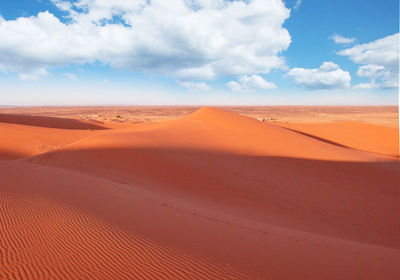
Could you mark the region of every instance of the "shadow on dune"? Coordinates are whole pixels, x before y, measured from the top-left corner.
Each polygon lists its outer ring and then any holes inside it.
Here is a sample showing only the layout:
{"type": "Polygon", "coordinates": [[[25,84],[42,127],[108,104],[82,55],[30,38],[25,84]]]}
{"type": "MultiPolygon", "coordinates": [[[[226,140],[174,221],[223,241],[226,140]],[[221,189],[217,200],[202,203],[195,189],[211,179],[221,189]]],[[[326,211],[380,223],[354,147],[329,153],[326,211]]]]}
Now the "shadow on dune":
{"type": "Polygon", "coordinates": [[[3,150],[0,149],[0,160],[13,160],[22,158],[26,156],[25,154],[12,152],[3,150]]]}
{"type": "Polygon", "coordinates": [[[350,147],[333,141],[320,137],[298,130],[285,127],[280,127],[282,128],[293,132],[298,133],[305,136],[315,139],[322,142],[334,145],[340,147],[352,149],[354,149],[350,147]]]}
{"type": "Polygon", "coordinates": [[[41,116],[20,115],[12,114],[0,114],[0,122],[4,123],[17,124],[42,127],[63,129],[82,130],[103,130],[107,128],[93,124],[81,122],[75,119],[61,118],[41,116]]]}
{"type": "MultiPolygon", "coordinates": [[[[361,149],[345,145],[341,144],[337,142],[332,141],[325,138],[321,137],[308,133],[301,131],[297,129],[288,128],[288,127],[281,126],[281,128],[300,134],[314,139],[322,142],[340,147],[350,149],[368,152],[372,152],[367,150],[369,149],[361,149]]],[[[388,156],[389,156],[395,159],[399,160],[400,156],[399,154],[383,153],[379,153],[374,151],[374,153],[381,155],[388,156]]]]}
{"type": "Polygon", "coordinates": [[[230,154],[207,150],[193,150],[139,147],[126,147],[118,149],[97,149],[53,152],[34,157],[29,160],[44,165],[27,163],[23,161],[0,162],[0,178],[5,178],[0,187],[1,192],[41,196],[65,203],[128,231],[145,236],[162,244],[170,244],[202,256],[208,256],[232,265],[259,272],[275,279],[340,279],[344,275],[350,275],[352,279],[367,279],[370,274],[375,273],[370,279],[380,279],[376,275],[387,273],[386,279],[396,279],[397,271],[398,250],[372,246],[370,244],[400,249],[400,239],[399,166],[397,162],[341,162],[262,156],[230,154]]]}
{"type": "Polygon", "coordinates": [[[342,162],[279,157],[227,154],[215,151],[136,147],[116,149],[99,149],[75,150],[47,153],[28,160],[33,162],[70,169],[129,185],[142,187],[149,191],[163,193],[184,199],[209,203],[221,206],[228,212],[244,216],[248,215],[256,220],[304,231],[372,244],[400,248],[400,167],[399,162],[342,162]]]}

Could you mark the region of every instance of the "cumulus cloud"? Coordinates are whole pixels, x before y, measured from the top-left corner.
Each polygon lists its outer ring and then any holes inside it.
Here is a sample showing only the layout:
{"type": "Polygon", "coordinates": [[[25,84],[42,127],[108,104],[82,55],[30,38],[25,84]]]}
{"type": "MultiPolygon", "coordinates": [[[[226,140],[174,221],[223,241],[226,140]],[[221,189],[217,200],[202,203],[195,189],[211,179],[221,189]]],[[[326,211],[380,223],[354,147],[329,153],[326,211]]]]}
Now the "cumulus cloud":
{"type": "Polygon", "coordinates": [[[344,71],[336,64],[332,62],[325,62],[318,68],[313,69],[297,68],[293,68],[285,75],[292,78],[293,78],[295,84],[301,87],[315,89],[331,89],[346,88],[350,87],[351,77],[349,71],[344,71]]]}
{"type": "Polygon", "coordinates": [[[399,33],[397,33],[377,40],[370,43],[364,44],[359,44],[351,48],[345,49],[338,52],[339,55],[347,56],[357,64],[371,64],[388,66],[394,67],[398,67],[398,63],[399,51],[398,47],[399,37],[399,33]]]}
{"type": "Polygon", "coordinates": [[[398,33],[377,40],[366,44],[360,44],[353,46],[355,47],[345,49],[338,52],[338,54],[343,56],[347,56],[353,61],[358,64],[369,64],[382,65],[388,67],[398,67],[399,51],[399,33],[398,33]]]}
{"type": "Polygon", "coordinates": [[[370,84],[362,84],[355,86],[358,88],[374,88],[378,87],[385,88],[391,88],[398,87],[399,71],[399,33],[397,33],[369,43],[355,45],[354,47],[345,49],[338,52],[338,55],[347,56],[356,63],[361,65],[356,74],[361,77],[370,78],[370,84]]]}
{"type": "Polygon", "coordinates": [[[364,65],[359,67],[357,74],[360,77],[364,77],[369,79],[371,81],[368,83],[360,84],[355,86],[355,88],[379,88],[377,87],[386,88],[393,88],[398,86],[398,75],[394,72],[389,70],[381,65],[367,64],[369,65],[364,65]]]}
{"type": "Polygon", "coordinates": [[[342,36],[338,34],[335,34],[330,37],[336,44],[349,44],[353,43],[356,39],[357,38],[347,38],[342,36]]]}
{"type": "Polygon", "coordinates": [[[226,84],[227,87],[233,91],[238,92],[252,92],[256,91],[263,90],[273,89],[277,87],[275,84],[267,81],[261,77],[257,75],[252,75],[250,76],[244,76],[240,78],[237,82],[235,81],[231,81],[226,84]]]}
{"type": "Polygon", "coordinates": [[[194,92],[202,92],[211,90],[210,86],[203,82],[179,82],[180,85],[188,89],[189,91],[194,92]]]}
{"type": "Polygon", "coordinates": [[[0,20],[0,68],[19,73],[34,73],[42,69],[99,62],[116,68],[174,77],[182,81],[214,79],[223,76],[235,76],[259,74],[267,74],[273,69],[286,67],[285,59],[279,54],[289,47],[291,40],[289,33],[282,25],[291,14],[281,0],[239,0],[235,1],[223,0],[155,0],[151,1],[143,0],[78,0],[74,1],[52,0],[55,6],[67,14],[67,20],[62,21],[50,12],[42,12],[35,16],[18,18],[14,20],[0,20]]]}
{"type": "Polygon", "coordinates": [[[67,26],[59,21],[55,16],[47,12],[43,12],[34,17],[20,18],[10,21],[0,21],[0,55],[0,64],[9,71],[20,73],[19,78],[44,76],[48,68],[69,65],[69,64],[91,62],[96,60],[95,54],[97,47],[89,42],[93,40],[94,35],[88,32],[86,40],[83,36],[78,37],[76,34],[79,30],[79,26],[67,26]]]}

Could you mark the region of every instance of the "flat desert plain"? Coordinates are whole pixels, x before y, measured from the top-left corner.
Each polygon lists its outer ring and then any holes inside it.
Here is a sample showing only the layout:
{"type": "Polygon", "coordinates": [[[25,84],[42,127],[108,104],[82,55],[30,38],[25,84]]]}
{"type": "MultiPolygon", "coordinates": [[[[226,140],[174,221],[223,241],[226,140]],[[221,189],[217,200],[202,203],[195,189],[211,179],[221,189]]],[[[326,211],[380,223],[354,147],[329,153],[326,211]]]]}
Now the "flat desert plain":
{"type": "Polygon", "coordinates": [[[292,279],[352,279],[400,279],[400,170],[397,107],[115,107],[33,107],[0,109],[0,279],[292,279]]]}

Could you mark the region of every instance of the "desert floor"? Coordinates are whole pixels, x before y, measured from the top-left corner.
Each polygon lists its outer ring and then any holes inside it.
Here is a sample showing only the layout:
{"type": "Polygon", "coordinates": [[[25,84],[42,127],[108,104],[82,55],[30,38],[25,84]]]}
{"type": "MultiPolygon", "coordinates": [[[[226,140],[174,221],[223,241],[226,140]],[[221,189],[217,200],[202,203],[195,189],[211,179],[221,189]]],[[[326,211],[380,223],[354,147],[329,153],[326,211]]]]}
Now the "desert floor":
{"type": "Polygon", "coordinates": [[[400,279],[400,169],[397,107],[124,107],[115,107],[48,107],[0,108],[0,279],[283,279],[336,279],[400,279]]]}

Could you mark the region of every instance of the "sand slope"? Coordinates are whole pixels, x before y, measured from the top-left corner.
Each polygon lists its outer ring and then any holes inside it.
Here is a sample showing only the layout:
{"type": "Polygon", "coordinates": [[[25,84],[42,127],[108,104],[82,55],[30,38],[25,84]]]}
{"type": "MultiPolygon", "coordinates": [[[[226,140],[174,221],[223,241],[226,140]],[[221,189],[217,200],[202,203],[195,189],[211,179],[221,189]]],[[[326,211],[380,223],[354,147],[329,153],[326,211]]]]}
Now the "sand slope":
{"type": "Polygon", "coordinates": [[[0,133],[3,137],[0,137],[0,159],[13,159],[24,158],[59,149],[64,146],[75,142],[80,139],[85,138],[92,133],[91,131],[79,130],[71,130],[51,128],[47,128],[24,125],[4,124],[0,123],[0,133]]]}
{"type": "Polygon", "coordinates": [[[335,143],[355,149],[381,154],[388,155],[395,157],[399,157],[399,137],[398,128],[388,127],[365,123],[355,122],[333,122],[335,123],[316,124],[282,123],[278,123],[279,126],[288,128],[311,136],[315,136],[335,143]]]}
{"type": "Polygon", "coordinates": [[[1,194],[0,199],[1,207],[0,216],[2,220],[0,236],[2,241],[0,279],[180,279],[253,279],[236,271],[227,265],[214,263],[204,258],[191,255],[169,246],[161,245],[135,234],[125,232],[88,214],[61,203],[34,195],[9,195],[1,194]],[[12,219],[16,216],[24,219],[12,219]]]}
{"type": "Polygon", "coordinates": [[[99,133],[106,128],[97,124],[79,121],[72,119],[49,117],[22,115],[0,114],[0,159],[14,159],[28,157],[57,149],[93,134],[99,133]]]}
{"type": "Polygon", "coordinates": [[[210,207],[206,211],[182,204],[169,197],[157,195],[124,185],[61,169],[21,163],[0,162],[2,178],[7,178],[2,186],[2,219],[5,230],[2,237],[5,253],[2,261],[5,275],[16,275],[16,279],[25,279],[17,274],[17,270],[24,270],[27,275],[38,274],[65,275],[72,280],[77,274],[95,280],[100,276],[117,280],[119,275],[128,275],[133,280],[140,272],[144,279],[157,278],[158,272],[167,279],[197,279],[193,276],[185,277],[192,273],[200,279],[245,279],[246,275],[255,280],[260,273],[266,279],[336,279],[346,277],[353,279],[377,279],[381,276],[398,277],[397,261],[400,256],[399,250],[322,236],[225,215],[210,207]],[[24,177],[19,176],[23,171],[24,177]]]}
{"type": "MultiPolygon", "coordinates": [[[[41,127],[43,137],[53,135],[64,140],[58,149],[21,155],[32,157],[17,161],[0,161],[1,244],[0,277],[14,279],[80,279],[377,279],[398,279],[400,275],[398,264],[400,260],[400,165],[392,156],[379,154],[376,149],[364,151],[342,145],[234,114],[204,107],[186,118],[163,123],[135,125],[99,131],[92,131],[62,130],[71,133],[68,139],[53,128],[41,127]]],[[[31,135],[14,136],[14,145],[24,143],[31,135]]],[[[4,124],[28,133],[32,126],[4,124]]],[[[7,151],[10,144],[3,142],[3,150],[7,151]]],[[[378,147],[380,142],[368,144],[378,147]]]]}
{"type": "Polygon", "coordinates": [[[98,123],[96,124],[86,121],[80,121],[73,119],[65,118],[61,118],[42,116],[19,115],[13,114],[0,114],[0,123],[15,124],[27,125],[32,126],[42,127],[63,129],[80,130],[101,130],[106,129],[98,123]]]}

